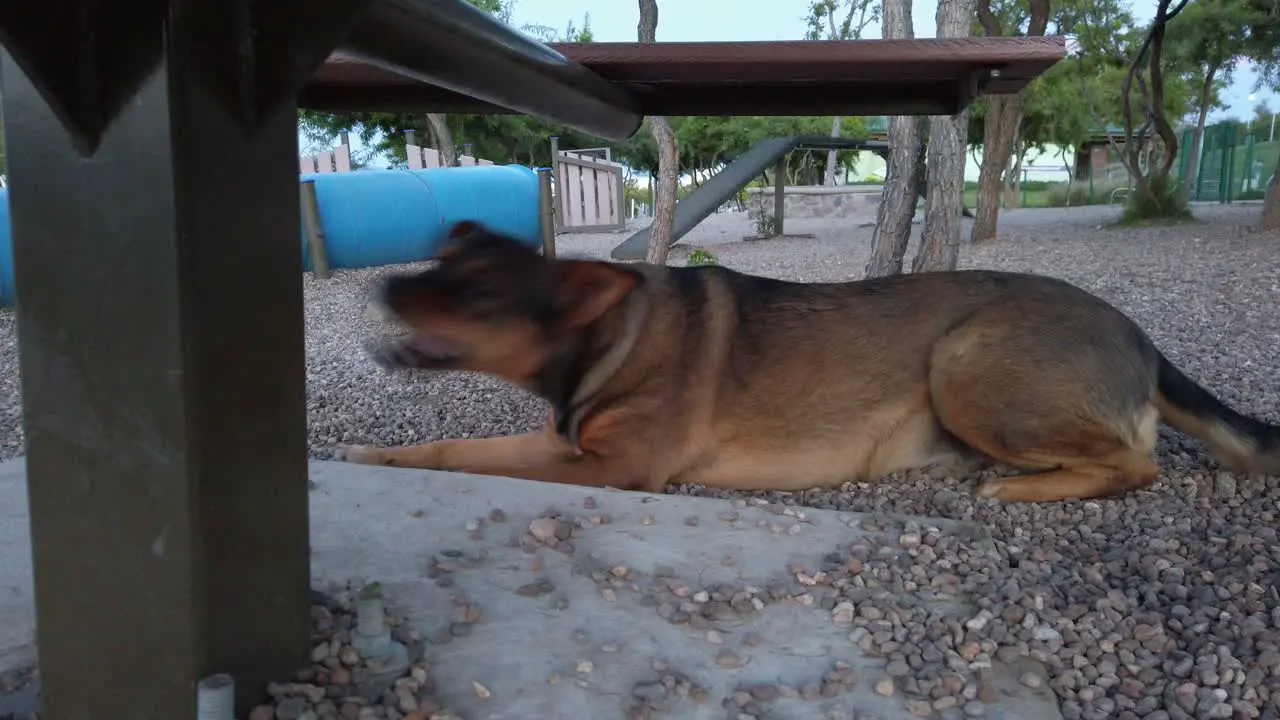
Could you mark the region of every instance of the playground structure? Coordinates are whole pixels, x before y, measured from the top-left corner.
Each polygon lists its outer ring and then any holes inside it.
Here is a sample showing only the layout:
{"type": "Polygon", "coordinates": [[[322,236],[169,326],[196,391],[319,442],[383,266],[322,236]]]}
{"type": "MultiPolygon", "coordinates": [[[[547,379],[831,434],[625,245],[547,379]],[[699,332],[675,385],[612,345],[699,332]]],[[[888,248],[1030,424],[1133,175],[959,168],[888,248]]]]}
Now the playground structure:
{"type": "Polygon", "coordinates": [[[477,221],[535,247],[542,243],[537,172],[521,165],[491,165],[407,170],[369,170],[357,172],[303,175],[300,179],[303,194],[314,194],[314,200],[304,200],[303,209],[314,207],[315,217],[304,217],[306,231],[301,235],[306,269],[322,275],[330,268],[352,269],[422,261],[435,255],[453,224],[466,218],[477,221]]]}
{"type": "MultiPolygon", "coordinates": [[[[817,218],[866,219],[868,215],[874,217],[883,192],[883,186],[878,184],[842,184],[838,185],[789,185],[784,188],[784,207],[781,216],[788,219],[817,218]]],[[[774,217],[776,213],[773,201],[774,189],[761,186],[746,187],[747,198],[746,207],[748,218],[774,217]]]]}
{"type": "Polygon", "coordinates": [[[416,262],[434,256],[452,224],[464,218],[478,221],[533,246],[543,244],[541,197],[537,171],[518,164],[503,165],[470,156],[471,145],[463,145],[466,153],[457,157],[457,166],[445,166],[437,149],[416,145],[413,131],[406,131],[406,156],[408,169],[367,169],[351,173],[350,152],[345,131],[336,149],[300,160],[300,203],[303,219],[302,245],[305,270],[327,279],[332,268],[351,269],[416,262]],[[308,170],[330,157],[347,159],[328,170],[308,170]]]}
{"type": "MultiPolygon", "coordinates": [[[[441,152],[433,148],[417,145],[414,130],[406,130],[405,135],[405,145],[407,166],[412,170],[441,168],[448,167],[443,161],[441,152]]],[[[463,153],[457,157],[457,167],[486,166],[494,165],[494,161],[473,157],[472,152],[472,147],[471,143],[464,143],[463,148],[463,153]]]]}
{"type": "Polygon", "coordinates": [[[551,138],[554,169],[529,168],[518,164],[499,165],[470,155],[470,143],[453,167],[444,165],[440,151],[415,144],[413,130],[406,132],[407,169],[350,171],[350,150],[344,141],[336,150],[300,160],[304,171],[331,157],[349,159],[337,169],[304,172],[301,178],[304,267],[323,278],[334,268],[350,269],[415,262],[434,255],[451,224],[464,218],[482,222],[494,229],[553,253],[555,233],[612,231],[625,227],[622,165],[612,162],[607,148],[562,152],[551,138]],[[545,171],[551,178],[551,199],[546,198],[537,175],[545,171]],[[604,158],[591,157],[590,152],[603,151],[604,158]]]}
{"type": "Polygon", "coordinates": [[[612,161],[610,148],[595,148],[575,150],[559,150],[558,138],[551,138],[552,156],[555,160],[554,179],[554,213],[556,233],[608,232],[624,229],[626,220],[623,165],[612,161]]]}
{"type": "MultiPolygon", "coordinates": [[[[73,3],[72,14],[87,20],[50,35],[47,11],[3,15],[3,98],[13,194],[12,216],[19,345],[23,374],[31,544],[44,717],[167,720],[195,716],[200,679],[219,672],[231,677],[241,718],[269,681],[291,679],[309,658],[312,543],[305,437],[304,319],[298,254],[299,204],[295,108],[531,113],[614,140],[630,136],[646,114],[951,114],[983,92],[1015,92],[1065,54],[1061,37],[796,43],[543,46],[460,0],[348,3],[287,0],[245,8],[213,0],[121,6],[129,33],[113,33],[88,2],[73,3]],[[90,58],[122,57],[108,67],[90,58]],[[353,53],[333,59],[334,46],[353,53]]],[[[330,526],[316,536],[349,544],[345,573],[366,573],[388,559],[358,552],[405,544],[375,518],[350,519],[360,508],[348,505],[341,521],[363,533],[358,541],[330,526]]],[[[431,496],[446,525],[461,488],[490,503],[511,484],[442,474],[431,496]]],[[[444,667],[496,666],[539,649],[501,644],[438,663],[444,667]]],[[[580,489],[538,486],[536,503],[578,503],[580,489]]],[[[710,521],[683,530],[683,547],[705,547],[718,533],[710,521]]],[[[835,520],[814,531],[831,534],[803,551],[841,541],[835,520]]],[[[557,692],[541,674],[527,697],[557,692]]],[[[400,572],[419,572],[403,553],[393,560],[400,572]]],[[[539,611],[525,612],[526,627],[538,627],[539,611]]]]}
{"type": "Polygon", "coordinates": [[[320,174],[351,172],[352,166],[350,148],[344,137],[342,142],[335,148],[329,151],[322,151],[313,155],[299,157],[299,169],[302,174],[322,173],[320,174]]]}
{"type": "MultiPolygon", "coordinates": [[[[676,204],[672,242],[676,242],[738,193],[768,168],[773,167],[775,182],[773,222],[772,227],[776,235],[784,235],[786,185],[785,158],[795,149],[816,149],[871,150],[880,154],[887,154],[888,146],[886,142],[824,136],[796,136],[781,138],[774,138],[761,142],[733,160],[687,197],[676,204]]],[[[652,227],[647,226],[633,234],[613,249],[610,256],[618,260],[639,260],[644,259],[652,227]]]]}
{"type": "MultiPolygon", "coordinates": [[[[351,269],[415,262],[433,256],[451,223],[463,218],[479,220],[535,247],[546,243],[541,226],[544,220],[537,171],[521,165],[497,165],[491,161],[462,155],[456,168],[442,167],[437,150],[408,145],[410,170],[364,170],[352,173],[350,146],[344,141],[332,149],[299,158],[300,204],[303,221],[301,241],[303,269],[327,278],[331,269],[351,269]]],[[[0,188],[0,306],[11,306],[16,299],[7,188],[0,188]]],[[[577,203],[563,202],[579,225],[586,216],[584,199],[577,203]]],[[[595,193],[594,178],[580,172],[574,179],[582,190],[595,193]]],[[[597,225],[583,231],[614,227],[597,225]]]]}

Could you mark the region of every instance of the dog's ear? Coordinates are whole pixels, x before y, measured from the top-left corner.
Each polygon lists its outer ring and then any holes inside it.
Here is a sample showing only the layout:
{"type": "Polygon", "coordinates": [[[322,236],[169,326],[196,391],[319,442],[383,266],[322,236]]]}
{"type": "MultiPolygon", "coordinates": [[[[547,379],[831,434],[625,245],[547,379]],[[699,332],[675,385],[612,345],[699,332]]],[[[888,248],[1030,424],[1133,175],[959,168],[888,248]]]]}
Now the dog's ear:
{"type": "Polygon", "coordinates": [[[444,259],[458,252],[468,238],[479,233],[484,232],[484,228],[480,224],[470,220],[463,220],[454,224],[449,230],[435,255],[436,259],[444,259]]]}
{"type": "Polygon", "coordinates": [[[459,240],[482,230],[480,224],[470,220],[462,220],[453,225],[447,236],[449,240],[459,240]]]}
{"type": "Polygon", "coordinates": [[[584,327],[597,319],[623,299],[628,293],[640,284],[641,279],[639,274],[620,266],[597,261],[559,261],[556,281],[558,302],[562,312],[563,324],[568,330],[584,327]]]}

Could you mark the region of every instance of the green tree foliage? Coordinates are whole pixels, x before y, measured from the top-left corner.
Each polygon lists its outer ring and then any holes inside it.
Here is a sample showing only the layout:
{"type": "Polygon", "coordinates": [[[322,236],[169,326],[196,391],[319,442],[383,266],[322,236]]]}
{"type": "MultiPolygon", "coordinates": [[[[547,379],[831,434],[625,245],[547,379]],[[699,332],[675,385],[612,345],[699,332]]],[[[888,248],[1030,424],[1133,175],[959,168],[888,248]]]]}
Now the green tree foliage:
{"type": "MultiPolygon", "coordinates": [[[[1029,146],[1042,150],[1049,144],[1071,147],[1108,126],[1119,126],[1122,121],[1121,88],[1131,58],[1142,44],[1147,28],[1138,25],[1126,3],[1121,0],[1054,0],[1046,36],[1065,35],[1074,39],[1075,52],[1031,82],[1023,91],[1024,109],[1022,136],[1029,146]]],[[[1195,109],[1201,77],[1179,68],[1165,76],[1165,109],[1171,118],[1181,118],[1195,109]]],[[[1017,28],[1017,35],[1025,31],[1029,16],[1025,0],[993,0],[992,9],[1005,27],[1017,28]]],[[[975,102],[971,114],[970,138],[972,144],[981,143],[985,104],[975,102]]],[[[1230,0],[1194,0],[1198,3],[1230,0]]]]}
{"type": "Polygon", "coordinates": [[[1211,71],[1228,83],[1234,70],[1234,61],[1248,53],[1251,29],[1266,24],[1267,20],[1265,13],[1260,12],[1258,6],[1248,0],[1194,0],[1169,25],[1169,32],[1166,42],[1166,52],[1173,71],[1193,74],[1193,80],[1202,80],[1211,71]]]}
{"type": "Polygon", "coordinates": [[[811,0],[806,18],[806,40],[844,40],[861,38],[866,28],[879,22],[882,8],[879,0],[811,0]]]}
{"type": "MultiPolygon", "coordinates": [[[[682,170],[693,175],[696,181],[710,174],[759,143],[769,138],[803,135],[826,136],[830,131],[830,120],[824,117],[760,116],[721,117],[712,116],[670,118],[678,139],[682,170]]],[[[656,173],[657,161],[656,146],[650,134],[642,131],[624,143],[615,144],[614,158],[641,172],[656,173]]],[[[825,152],[804,151],[792,153],[789,159],[788,174],[796,182],[802,184],[820,184],[825,152]]],[[[866,119],[859,117],[843,118],[841,129],[844,137],[867,137],[866,119]]],[[[856,160],[856,152],[841,152],[841,168],[851,167],[856,160]]]]}

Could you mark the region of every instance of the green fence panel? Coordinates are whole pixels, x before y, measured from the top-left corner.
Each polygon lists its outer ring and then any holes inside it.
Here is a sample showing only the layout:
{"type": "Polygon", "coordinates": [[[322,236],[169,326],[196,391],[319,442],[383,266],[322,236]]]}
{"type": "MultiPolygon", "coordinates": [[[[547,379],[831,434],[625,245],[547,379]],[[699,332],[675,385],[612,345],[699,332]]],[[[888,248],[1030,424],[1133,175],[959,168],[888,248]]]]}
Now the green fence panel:
{"type": "Polygon", "coordinates": [[[1280,159],[1280,144],[1273,125],[1270,121],[1245,124],[1229,121],[1208,125],[1203,131],[1201,154],[1194,173],[1190,172],[1191,146],[1194,129],[1187,129],[1182,133],[1177,163],[1179,180],[1190,185],[1189,199],[1193,200],[1226,203],[1263,198],[1280,159]]]}

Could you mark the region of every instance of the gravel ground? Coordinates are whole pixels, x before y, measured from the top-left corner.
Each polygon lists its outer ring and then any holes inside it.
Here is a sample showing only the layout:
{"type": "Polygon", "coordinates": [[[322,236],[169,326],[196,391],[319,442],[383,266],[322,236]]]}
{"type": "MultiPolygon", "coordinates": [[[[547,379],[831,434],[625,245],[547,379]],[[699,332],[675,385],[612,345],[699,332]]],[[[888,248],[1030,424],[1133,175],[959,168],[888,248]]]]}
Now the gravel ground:
{"type": "MultiPolygon", "coordinates": [[[[762,493],[774,502],[851,510],[926,515],[977,521],[990,527],[1000,559],[996,572],[982,587],[987,620],[967,628],[973,639],[1011,656],[1026,652],[1047,663],[1066,718],[1280,718],[1280,482],[1219,472],[1197,443],[1166,429],[1158,447],[1165,473],[1154,487],[1119,500],[1004,507],[970,497],[975,478],[954,479],[917,471],[879,484],[785,495],[762,493]]],[[[1198,224],[1122,231],[1103,225],[1115,212],[1106,208],[1012,211],[1002,216],[1000,241],[962,251],[962,266],[1041,272],[1069,280],[1111,301],[1135,318],[1175,362],[1235,408],[1274,423],[1280,421],[1280,237],[1253,234],[1258,205],[1197,206],[1198,224]]],[[[486,378],[461,373],[426,377],[387,374],[369,363],[359,343],[377,328],[364,314],[363,300],[372,283],[401,267],[339,273],[330,281],[305,280],[311,452],[326,459],[338,443],[405,443],[444,437],[480,437],[533,429],[544,420],[541,401],[486,378]]],[[[727,267],[807,282],[860,278],[866,260],[871,229],[820,221],[788,221],[788,232],[815,234],[815,238],[739,242],[752,228],[742,214],[715,215],[687,238],[687,245],[707,247],[727,267]]],[[[19,403],[12,315],[0,313],[0,458],[20,454],[19,403]]],[[[560,236],[560,253],[602,256],[626,235],[560,236]]],[[[681,263],[689,250],[677,248],[672,262],[681,263]]],[[[713,495],[695,487],[677,491],[713,495]]]]}

